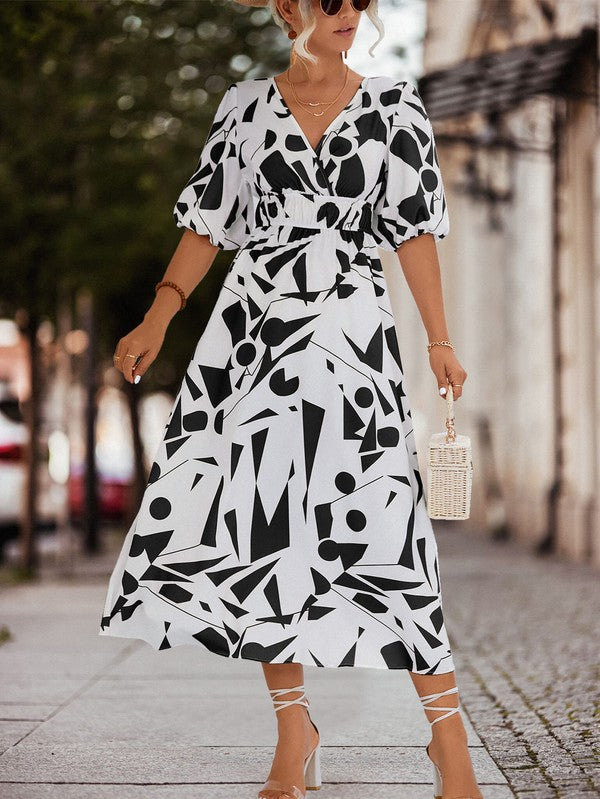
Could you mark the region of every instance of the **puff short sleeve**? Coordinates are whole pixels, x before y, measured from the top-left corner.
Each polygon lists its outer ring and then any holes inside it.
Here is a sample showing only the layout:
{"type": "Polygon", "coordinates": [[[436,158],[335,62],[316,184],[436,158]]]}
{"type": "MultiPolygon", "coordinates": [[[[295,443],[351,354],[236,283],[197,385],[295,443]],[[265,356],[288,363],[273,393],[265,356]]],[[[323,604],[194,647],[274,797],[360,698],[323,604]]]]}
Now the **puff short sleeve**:
{"type": "Polygon", "coordinates": [[[250,187],[246,179],[242,176],[237,114],[237,86],[234,82],[226,90],[217,109],[194,172],[184,187],[174,206],[173,215],[178,227],[186,227],[199,234],[207,235],[213,245],[225,250],[238,249],[243,243],[250,231],[252,199],[250,187]]]}
{"type": "Polygon", "coordinates": [[[450,229],[448,212],[432,127],[417,88],[406,80],[393,115],[387,156],[385,189],[375,206],[374,232],[379,245],[382,249],[395,251],[399,245],[408,239],[423,233],[432,233],[437,241],[445,237],[450,229]]]}

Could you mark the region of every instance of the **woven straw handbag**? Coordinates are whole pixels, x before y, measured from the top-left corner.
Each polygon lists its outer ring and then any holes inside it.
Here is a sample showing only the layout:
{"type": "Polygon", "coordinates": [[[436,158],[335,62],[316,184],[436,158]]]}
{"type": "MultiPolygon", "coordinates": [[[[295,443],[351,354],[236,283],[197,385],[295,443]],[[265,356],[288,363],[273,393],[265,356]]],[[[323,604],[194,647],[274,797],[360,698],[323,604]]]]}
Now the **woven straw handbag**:
{"type": "Polygon", "coordinates": [[[446,424],[447,432],[432,434],[429,444],[429,456],[427,474],[427,508],[429,517],[433,519],[464,519],[469,518],[472,483],[472,465],[471,442],[469,436],[456,434],[454,424],[454,402],[452,386],[449,385],[446,397],[446,424]]]}

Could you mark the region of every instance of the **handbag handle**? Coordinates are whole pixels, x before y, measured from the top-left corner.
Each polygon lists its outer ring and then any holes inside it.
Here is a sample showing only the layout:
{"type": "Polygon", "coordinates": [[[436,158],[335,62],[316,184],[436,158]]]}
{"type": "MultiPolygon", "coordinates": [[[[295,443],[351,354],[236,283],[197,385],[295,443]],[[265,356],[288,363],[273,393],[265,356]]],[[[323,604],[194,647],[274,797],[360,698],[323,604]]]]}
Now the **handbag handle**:
{"type": "Polygon", "coordinates": [[[449,384],[446,396],[446,420],[445,422],[447,431],[445,443],[452,443],[455,441],[456,437],[454,421],[454,404],[453,389],[451,384],[449,384]]]}

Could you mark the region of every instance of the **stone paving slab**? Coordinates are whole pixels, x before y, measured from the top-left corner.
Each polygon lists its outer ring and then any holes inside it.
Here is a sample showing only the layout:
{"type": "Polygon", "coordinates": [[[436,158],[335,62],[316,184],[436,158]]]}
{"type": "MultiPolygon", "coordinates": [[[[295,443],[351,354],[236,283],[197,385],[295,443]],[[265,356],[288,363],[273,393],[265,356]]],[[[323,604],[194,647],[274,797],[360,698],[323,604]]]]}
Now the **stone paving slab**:
{"type": "MultiPolygon", "coordinates": [[[[179,683],[171,681],[100,681],[36,731],[36,741],[45,738],[68,743],[76,728],[79,741],[93,741],[115,734],[124,739],[151,743],[158,738],[196,745],[240,745],[250,740],[259,745],[269,745],[277,731],[272,709],[263,695],[264,690],[239,678],[235,691],[227,691],[208,685],[179,683]],[[237,723],[234,728],[230,720],[234,707],[237,723]]],[[[418,708],[402,705],[398,697],[391,707],[383,695],[375,697],[371,707],[358,707],[349,702],[338,708],[332,698],[320,699],[313,690],[310,696],[315,708],[313,716],[324,740],[333,745],[397,745],[408,742],[425,745],[431,736],[418,708]]],[[[475,746],[479,741],[473,732],[470,743],[475,746]]]]}
{"type": "Polygon", "coordinates": [[[28,703],[23,704],[11,702],[0,702],[0,721],[43,721],[51,715],[56,709],[58,705],[50,704],[28,703]]]}
{"type": "MultiPolygon", "coordinates": [[[[256,794],[263,783],[233,783],[209,784],[195,783],[183,785],[152,785],[106,784],[100,785],[60,784],[59,789],[61,799],[256,799],[256,794]]],[[[331,799],[432,799],[432,789],[423,785],[406,783],[397,783],[384,785],[339,783],[324,785],[320,791],[308,792],[308,799],[331,799]]],[[[23,785],[15,784],[6,784],[2,786],[2,799],[54,799],[57,795],[57,785],[53,783],[35,784],[28,783],[23,785]]],[[[493,785],[485,788],[485,799],[511,799],[513,794],[507,786],[493,785]]]]}
{"type": "MultiPolygon", "coordinates": [[[[3,703],[48,705],[57,706],[68,700],[81,684],[81,678],[54,678],[43,671],[38,675],[9,675],[2,670],[0,678],[0,694],[3,703]]],[[[45,662],[44,658],[40,657],[40,661],[45,662]]]]}
{"type": "MultiPolygon", "coordinates": [[[[159,681],[131,679],[113,679],[109,676],[95,683],[77,703],[69,707],[45,726],[46,734],[70,737],[72,728],[78,729],[80,736],[94,738],[116,732],[152,740],[156,735],[185,740],[192,744],[242,744],[249,740],[265,746],[271,743],[277,727],[264,683],[238,676],[232,681],[200,678],[181,680],[163,678],[159,681]],[[235,707],[238,724],[232,729],[230,714],[222,712],[225,707],[235,707]],[[111,709],[110,717],[104,711],[108,702],[111,709]],[[149,705],[154,709],[149,719],[149,705]]],[[[359,744],[382,745],[420,744],[424,747],[430,738],[430,730],[411,682],[406,675],[398,675],[396,680],[377,681],[362,693],[343,681],[336,685],[335,675],[317,684],[305,675],[305,682],[313,710],[312,714],[324,740],[333,745],[359,744]]],[[[468,741],[473,746],[482,744],[466,718],[468,741]]]]}
{"type": "Polygon", "coordinates": [[[18,743],[22,738],[33,730],[36,726],[35,722],[27,721],[0,720],[0,752],[18,743]]]}
{"type": "MultiPolygon", "coordinates": [[[[96,742],[88,745],[37,744],[29,738],[5,752],[1,760],[0,784],[22,780],[25,773],[32,782],[50,782],[111,783],[117,775],[125,776],[128,784],[162,783],[175,784],[188,782],[213,784],[223,781],[232,783],[264,781],[272,760],[274,746],[193,746],[162,741],[153,744],[116,740],[96,742]]],[[[423,747],[346,746],[342,747],[322,746],[321,765],[323,784],[352,782],[370,784],[407,782],[427,785],[430,781],[430,768],[423,747]]],[[[483,747],[472,749],[473,763],[481,785],[506,784],[504,779],[483,747]]]]}

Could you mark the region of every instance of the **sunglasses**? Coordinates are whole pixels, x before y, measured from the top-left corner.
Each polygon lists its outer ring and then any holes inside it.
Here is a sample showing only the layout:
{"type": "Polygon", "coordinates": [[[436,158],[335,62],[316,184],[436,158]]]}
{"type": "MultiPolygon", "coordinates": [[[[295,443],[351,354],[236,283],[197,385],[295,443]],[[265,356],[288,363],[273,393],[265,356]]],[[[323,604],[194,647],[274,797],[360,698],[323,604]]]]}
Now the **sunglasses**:
{"type": "MultiPolygon", "coordinates": [[[[325,15],[336,15],[341,9],[343,4],[343,0],[320,0],[321,9],[325,15]]],[[[365,11],[370,4],[370,0],[352,0],[352,5],[356,11],[365,11]]]]}

